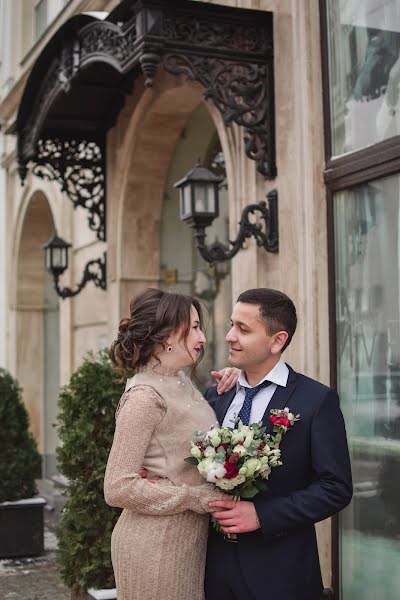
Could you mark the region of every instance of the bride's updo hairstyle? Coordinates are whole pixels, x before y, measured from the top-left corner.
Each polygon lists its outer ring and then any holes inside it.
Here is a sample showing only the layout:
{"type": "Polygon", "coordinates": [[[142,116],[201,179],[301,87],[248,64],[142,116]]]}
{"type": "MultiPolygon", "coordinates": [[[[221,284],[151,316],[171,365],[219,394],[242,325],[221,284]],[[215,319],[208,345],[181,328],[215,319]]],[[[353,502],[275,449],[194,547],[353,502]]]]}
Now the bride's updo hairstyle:
{"type": "MultiPolygon", "coordinates": [[[[130,317],[121,320],[119,326],[118,337],[112,344],[109,352],[109,356],[114,366],[123,378],[128,372],[145,365],[153,358],[159,361],[156,351],[157,345],[161,345],[166,349],[166,340],[170,334],[181,330],[181,337],[186,347],[186,341],[190,332],[191,318],[191,306],[195,307],[199,315],[200,328],[203,329],[203,317],[200,303],[196,299],[182,294],[167,292],[153,288],[149,288],[133,298],[130,304],[130,317]]],[[[203,348],[199,357],[194,366],[203,358],[203,348]]]]}

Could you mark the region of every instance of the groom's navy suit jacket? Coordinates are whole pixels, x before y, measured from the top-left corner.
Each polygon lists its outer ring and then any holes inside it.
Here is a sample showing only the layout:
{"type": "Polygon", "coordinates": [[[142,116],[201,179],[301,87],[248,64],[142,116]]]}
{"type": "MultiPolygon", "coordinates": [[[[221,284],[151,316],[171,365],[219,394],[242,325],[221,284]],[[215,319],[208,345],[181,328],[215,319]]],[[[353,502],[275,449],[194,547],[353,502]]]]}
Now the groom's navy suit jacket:
{"type": "MultiPolygon", "coordinates": [[[[321,597],[322,583],[314,524],[340,511],[350,502],[352,495],[352,477],[345,428],[337,394],[333,389],[294,371],[290,367],[287,387],[278,386],[263,417],[266,433],[272,433],[273,426],[269,419],[271,409],[289,408],[292,413],[300,415],[300,419],[283,437],[281,448],[283,465],[273,469],[268,481],[268,490],[255,496],[254,501],[261,527],[258,531],[238,535],[238,554],[241,569],[249,589],[256,600],[268,600],[274,598],[281,600],[317,600],[321,597]]],[[[223,544],[229,544],[221,535],[212,532],[209,539],[207,576],[210,589],[213,585],[213,577],[217,569],[229,569],[229,565],[224,564],[223,544]]],[[[221,425],[236,392],[236,388],[218,397],[214,387],[206,391],[206,397],[216,414],[221,425]]]]}

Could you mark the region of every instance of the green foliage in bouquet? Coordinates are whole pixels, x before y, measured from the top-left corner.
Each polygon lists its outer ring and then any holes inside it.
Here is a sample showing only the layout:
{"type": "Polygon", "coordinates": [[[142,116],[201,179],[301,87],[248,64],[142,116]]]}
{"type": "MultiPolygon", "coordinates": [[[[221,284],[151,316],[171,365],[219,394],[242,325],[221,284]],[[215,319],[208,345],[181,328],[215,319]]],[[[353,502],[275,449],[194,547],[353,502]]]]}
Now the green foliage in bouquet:
{"type": "Polygon", "coordinates": [[[69,481],[66,504],[62,514],[59,527],[57,532],[59,544],[57,557],[63,579],[68,586],[78,593],[90,587],[98,589],[115,587],[110,553],[111,533],[120,513],[119,509],[112,508],[106,505],[103,494],[103,481],[108,456],[112,443],[115,424],[115,410],[125,385],[115,383],[116,374],[104,351],[103,352],[97,355],[89,354],[73,375],[68,385],[61,390],[59,401],[59,433],[61,445],[57,452],[59,469],[69,481]]]}
{"type": "Polygon", "coordinates": [[[33,497],[36,492],[35,480],[41,476],[41,458],[33,437],[29,430],[29,417],[22,400],[22,391],[16,380],[5,370],[0,367],[0,502],[18,500],[33,497]]]}

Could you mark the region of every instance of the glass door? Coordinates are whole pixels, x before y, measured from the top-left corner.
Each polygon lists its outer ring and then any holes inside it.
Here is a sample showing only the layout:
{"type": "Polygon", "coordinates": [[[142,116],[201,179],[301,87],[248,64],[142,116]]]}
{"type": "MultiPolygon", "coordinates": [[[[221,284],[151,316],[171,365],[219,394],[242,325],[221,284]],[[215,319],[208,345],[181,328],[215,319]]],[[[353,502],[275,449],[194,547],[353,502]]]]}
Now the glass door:
{"type": "Polygon", "coordinates": [[[399,234],[400,176],[392,176],[376,181],[372,181],[335,195],[334,206],[337,319],[337,359],[338,387],[347,427],[354,481],[354,497],[351,504],[340,516],[340,562],[341,600],[398,600],[400,592],[400,432],[400,292],[399,261],[400,253],[399,234]]]}

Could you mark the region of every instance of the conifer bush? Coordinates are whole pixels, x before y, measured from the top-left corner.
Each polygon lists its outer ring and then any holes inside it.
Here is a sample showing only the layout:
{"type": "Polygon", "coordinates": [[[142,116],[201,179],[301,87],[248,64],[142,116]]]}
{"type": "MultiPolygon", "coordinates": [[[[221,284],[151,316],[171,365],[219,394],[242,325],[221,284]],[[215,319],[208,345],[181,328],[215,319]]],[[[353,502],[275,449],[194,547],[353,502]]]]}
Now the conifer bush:
{"type": "Polygon", "coordinates": [[[116,375],[106,353],[103,352],[97,355],[89,354],[73,375],[68,385],[61,390],[59,400],[59,433],[61,444],[57,451],[59,470],[69,481],[67,498],[58,529],[58,560],[64,582],[73,590],[78,593],[90,587],[98,589],[115,587],[110,553],[111,533],[121,511],[106,505],[103,494],[103,482],[108,455],[111,447],[115,425],[115,410],[125,385],[115,383],[116,375]]]}
{"type": "Polygon", "coordinates": [[[29,498],[36,494],[35,478],[41,478],[41,458],[34,439],[29,429],[29,417],[22,400],[22,390],[17,382],[6,369],[0,368],[0,502],[17,500],[29,498]]]}

